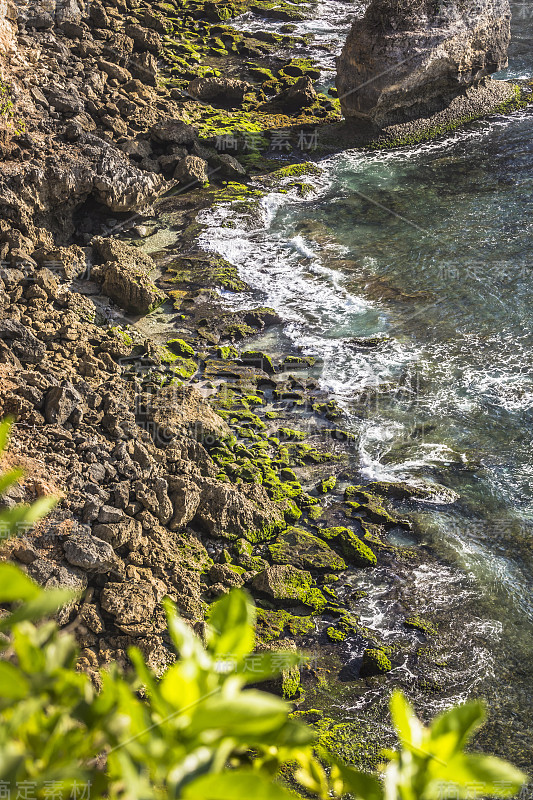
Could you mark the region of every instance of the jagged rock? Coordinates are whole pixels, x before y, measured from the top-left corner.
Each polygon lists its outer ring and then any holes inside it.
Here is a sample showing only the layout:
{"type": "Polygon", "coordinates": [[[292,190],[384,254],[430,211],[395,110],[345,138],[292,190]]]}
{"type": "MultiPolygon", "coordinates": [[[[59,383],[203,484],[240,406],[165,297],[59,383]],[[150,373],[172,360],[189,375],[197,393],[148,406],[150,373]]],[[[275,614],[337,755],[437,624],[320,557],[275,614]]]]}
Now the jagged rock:
{"type": "Polygon", "coordinates": [[[168,524],[170,531],[176,531],[188,524],[194,517],[200,503],[200,498],[201,492],[197,485],[189,479],[184,477],[169,478],[169,494],[173,509],[173,514],[168,524]]]}
{"type": "Polygon", "coordinates": [[[150,279],[150,273],[155,270],[155,265],[152,259],[137,248],[126,245],[116,239],[93,239],[93,245],[99,257],[105,260],[104,264],[98,266],[93,269],[92,276],[101,283],[103,292],[125,309],[133,313],[144,314],[165,300],[165,294],[156,287],[150,279]]]}
{"type": "Polygon", "coordinates": [[[100,69],[108,75],[108,76],[117,80],[121,83],[125,83],[132,78],[131,73],[123,67],[105,60],[101,59],[98,65],[100,69]]]}
{"type": "Polygon", "coordinates": [[[238,160],[229,154],[219,154],[213,162],[219,177],[229,180],[239,180],[247,174],[246,170],[238,160]]]}
{"type": "Polygon", "coordinates": [[[209,578],[215,583],[220,583],[225,587],[231,588],[232,587],[239,587],[243,585],[244,581],[241,575],[236,572],[229,564],[214,564],[209,570],[209,578]]]}
{"type": "Polygon", "coordinates": [[[152,151],[150,143],[145,140],[128,140],[121,145],[121,149],[126,155],[139,160],[147,158],[151,155],[152,151]]]}
{"type": "Polygon", "coordinates": [[[156,86],[157,82],[158,69],[157,64],[157,59],[155,55],[148,52],[140,54],[136,54],[129,59],[127,67],[135,79],[137,79],[150,86],[156,86]]]}
{"type": "Polygon", "coordinates": [[[154,125],[150,131],[150,137],[155,141],[161,144],[191,145],[198,139],[198,129],[194,126],[186,123],[179,119],[169,118],[161,121],[154,125]]]}
{"type": "Polygon", "coordinates": [[[161,49],[161,40],[160,36],[156,31],[136,25],[127,25],[125,28],[126,35],[133,39],[135,49],[142,52],[144,51],[148,51],[157,55],[161,49]]]}
{"type": "Polygon", "coordinates": [[[103,505],[100,509],[98,515],[98,521],[105,524],[115,524],[123,522],[125,517],[123,510],[115,508],[112,506],[107,505],[103,505]]]}
{"type": "Polygon", "coordinates": [[[192,436],[198,441],[191,441],[187,446],[193,450],[184,454],[182,449],[179,456],[191,460],[197,460],[206,468],[213,463],[201,444],[201,440],[229,436],[230,429],[227,423],[218,415],[197,390],[192,387],[182,386],[172,386],[162,390],[152,397],[147,413],[147,423],[151,426],[153,431],[161,430],[163,439],[171,440],[173,436],[179,433],[192,436]]]}
{"type": "Polygon", "coordinates": [[[309,76],[301,76],[287,91],[283,93],[276,99],[283,107],[289,111],[298,111],[304,108],[308,108],[316,102],[317,98],[317,93],[309,76]]]}
{"type": "Polygon", "coordinates": [[[174,177],[181,185],[192,185],[198,183],[202,185],[208,181],[208,162],[197,156],[188,155],[179,161],[174,172],[174,177]]]}
{"type": "Polygon", "coordinates": [[[96,199],[108,206],[112,211],[121,212],[144,205],[149,200],[154,198],[160,190],[162,183],[161,178],[154,174],[144,172],[132,166],[128,159],[114,147],[106,146],[96,164],[96,174],[93,178],[93,185],[96,199]]]}
{"type": "Polygon", "coordinates": [[[341,55],[337,60],[337,89],[345,117],[357,117],[380,126],[428,115],[443,108],[453,98],[507,65],[507,51],[510,39],[510,10],[508,0],[463,0],[459,2],[436,3],[432,0],[372,0],[363,18],[355,20],[341,55]]]}
{"type": "Polygon", "coordinates": [[[245,94],[253,90],[253,86],[244,81],[221,77],[209,77],[203,78],[199,77],[191,81],[188,87],[189,93],[199,100],[211,102],[217,102],[232,105],[241,105],[243,101],[245,94]]]}
{"type": "Polygon", "coordinates": [[[232,539],[242,537],[252,542],[261,542],[269,539],[285,527],[283,512],[280,507],[271,501],[263,488],[254,484],[242,485],[237,487],[216,480],[202,479],[199,483],[201,490],[200,502],[194,520],[212,536],[232,539]]]}
{"type": "Polygon", "coordinates": [[[33,364],[39,363],[44,357],[46,350],[44,344],[40,341],[23,325],[19,321],[7,319],[0,321],[0,338],[5,342],[15,355],[21,362],[33,364]]]}
{"type": "Polygon", "coordinates": [[[80,394],[72,385],[67,383],[62,386],[51,387],[46,396],[44,413],[46,421],[50,424],[62,425],[68,422],[79,424],[82,420],[84,411],[83,400],[80,394]]]}
{"type": "Polygon", "coordinates": [[[87,533],[78,532],[70,535],[65,541],[63,545],[65,556],[68,562],[73,565],[88,571],[100,573],[107,573],[117,565],[118,559],[113,549],[110,544],[87,533]]]}
{"type": "MultiPolygon", "coordinates": [[[[101,593],[100,602],[103,609],[114,617],[115,624],[121,629],[131,626],[138,626],[149,621],[156,607],[156,597],[152,585],[146,581],[127,581],[122,583],[108,582],[101,593]]],[[[148,625],[147,632],[150,626],[148,625]]]]}
{"type": "Polygon", "coordinates": [[[92,632],[97,634],[101,633],[106,629],[98,607],[95,603],[84,603],[81,607],[79,613],[81,618],[92,632]]]}
{"type": "Polygon", "coordinates": [[[48,102],[52,107],[59,111],[73,115],[83,112],[84,108],[84,103],[75,90],[68,93],[59,89],[53,89],[49,91],[47,96],[48,102]]]}

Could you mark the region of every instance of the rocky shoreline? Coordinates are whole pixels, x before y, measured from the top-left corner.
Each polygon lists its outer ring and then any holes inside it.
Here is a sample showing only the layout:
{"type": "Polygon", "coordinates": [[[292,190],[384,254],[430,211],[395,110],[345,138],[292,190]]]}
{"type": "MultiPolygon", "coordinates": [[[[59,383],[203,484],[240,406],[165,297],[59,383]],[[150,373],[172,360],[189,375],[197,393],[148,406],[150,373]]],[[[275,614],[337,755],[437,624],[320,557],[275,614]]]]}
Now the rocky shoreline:
{"type": "MultiPolygon", "coordinates": [[[[162,673],[171,660],[160,601],[167,594],[199,631],[209,602],[233,586],[246,586],[258,603],[258,646],[296,648],[317,656],[299,671],[286,671],[279,692],[301,704],[301,710],[353,763],[374,763],[387,734],[366,724],[344,723],[309,708],[309,698],[334,695],[338,674],[347,668],[352,692],[359,695],[385,681],[387,672],[408,662],[431,692],[438,692],[439,647],[436,621],[402,605],[405,640],[391,647],[359,620],[368,593],[353,588],[352,577],[377,569],[400,575],[431,559],[424,549],[394,545],[390,533],[412,529],[402,510],[426,498],[399,484],[361,484],[353,438],[336,403],[319,388],[320,360],[291,351],[271,355],[255,338],[284,324],[273,309],[258,307],[232,313],[224,302],[224,293],[247,290],[232,264],[198,249],[198,213],[214,203],[235,202],[252,215],[261,193],[274,186],[306,194],[319,167],[304,159],[347,144],[339,135],[339,106],[335,96],[315,92],[317,68],[310,59],[293,57],[309,43],[291,35],[291,23],[313,9],[282,3],[144,3],[133,0],[92,1],[88,12],[72,0],[56,8],[6,5],[3,26],[1,220],[0,412],[15,419],[8,460],[25,468],[25,481],[5,499],[9,505],[55,491],[62,497],[54,513],[35,530],[3,545],[3,556],[17,560],[41,585],[72,587],[81,598],[61,612],[60,623],[74,629],[83,650],[79,665],[98,680],[97,668],[113,662],[126,665],[128,646],[138,645],[153,668],[162,673]],[[246,11],[287,21],[286,34],[247,34],[229,24],[234,15],[246,11]],[[269,172],[261,187],[248,178],[269,172]],[[281,130],[289,144],[278,149],[281,130]],[[390,506],[401,501],[402,514],[390,506]]],[[[395,128],[383,134],[389,142],[422,132],[395,128]]],[[[510,101],[508,86],[496,105],[510,101]]],[[[511,102],[522,103],[513,88],[511,102]]]]}

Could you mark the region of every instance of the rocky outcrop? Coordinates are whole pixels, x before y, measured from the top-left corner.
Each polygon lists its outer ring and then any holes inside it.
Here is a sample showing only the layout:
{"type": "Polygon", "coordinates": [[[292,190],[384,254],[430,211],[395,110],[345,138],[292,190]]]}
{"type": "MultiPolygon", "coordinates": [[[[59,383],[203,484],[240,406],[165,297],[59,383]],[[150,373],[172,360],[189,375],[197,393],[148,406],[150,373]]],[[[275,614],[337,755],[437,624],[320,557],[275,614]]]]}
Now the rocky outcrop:
{"type": "Polygon", "coordinates": [[[381,127],[437,112],[468,89],[480,85],[483,79],[507,65],[507,51],[510,39],[510,10],[508,0],[464,0],[460,2],[425,0],[372,0],[363,18],[355,21],[341,55],[337,60],[337,87],[344,115],[348,118],[358,118],[381,127]]]}
{"type": "Polygon", "coordinates": [[[107,296],[114,300],[123,308],[133,313],[144,314],[165,300],[165,294],[155,286],[150,276],[155,271],[155,264],[151,258],[137,248],[126,245],[117,240],[97,237],[93,243],[96,253],[105,262],[93,269],[93,277],[102,283],[102,289],[107,296]]]}

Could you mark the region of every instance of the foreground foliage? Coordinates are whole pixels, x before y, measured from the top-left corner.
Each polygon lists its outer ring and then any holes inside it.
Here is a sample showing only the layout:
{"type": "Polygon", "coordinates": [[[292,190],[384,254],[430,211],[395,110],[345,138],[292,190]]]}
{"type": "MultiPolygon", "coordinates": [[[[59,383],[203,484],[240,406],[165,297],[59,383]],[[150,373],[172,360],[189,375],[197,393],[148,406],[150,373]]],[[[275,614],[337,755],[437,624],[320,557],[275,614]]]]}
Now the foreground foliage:
{"type": "MultiPolygon", "coordinates": [[[[400,739],[400,752],[389,754],[382,780],[350,768],[317,745],[315,732],[290,717],[291,706],[276,696],[246,686],[273,676],[299,659],[294,653],[254,652],[255,607],[244,592],[233,591],[212,605],[203,642],[180,617],[169,599],[164,601],[169,635],[178,658],[159,681],[148,668],[138,648],[128,651],[134,669],[124,676],[116,667],[102,672],[102,688],[98,693],[87,675],[76,670],[77,648],[73,636],[60,631],[54,621],[41,621],[74,597],[64,590],[44,591],[12,564],[2,563],[0,567],[0,603],[10,611],[0,612],[0,784],[3,798],[94,800],[98,798],[183,798],[187,800],[289,800],[297,792],[325,798],[349,795],[367,800],[440,800],[488,795],[510,797],[520,789],[526,777],[512,766],[495,758],[463,752],[464,746],[485,715],[481,703],[471,702],[442,714],[428,730],[420,724],[404,696],[394,692],[391,702],[392,718],[400,739]],[[288,776],[285,786],[278,781],[280,775],[288,776]]],[[[34,523],[53,503],[48,499],[31,506],[19,506],[1,513],[0,520],[6,537],[34,523]]],[[[2,493],[22,476],[15,469],[0,477],[2,493]]],[[[9,426],[0,425],[0,447],[5,447],[9,426]]]]}

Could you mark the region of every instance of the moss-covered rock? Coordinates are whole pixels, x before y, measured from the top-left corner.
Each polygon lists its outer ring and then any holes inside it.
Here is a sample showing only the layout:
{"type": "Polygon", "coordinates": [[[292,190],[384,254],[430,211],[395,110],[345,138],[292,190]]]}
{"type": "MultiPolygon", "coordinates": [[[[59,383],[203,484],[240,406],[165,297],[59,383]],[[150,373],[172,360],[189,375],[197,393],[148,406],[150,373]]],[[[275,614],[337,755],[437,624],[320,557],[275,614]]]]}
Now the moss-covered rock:
{"type": "Polygon", "coordinates": [[[282,363],[284,367],[289,367],[293,369],[300,368],[304,368],[314,366],[316,362],[316,358],[311,356],[294,356],[290,355],[285,357],[282,363]]]}
{"type": "Polygon", "coordinates": [[[243,351],[240,356],[240,360],[244,363],[255,367],[269,374],[274,374],[275,370],[270,356],[260,351],[243,351]]]}
{"type": "Polygon", "coordinates": [[[326,493],[335,489],[336,485],[336,476],[332,475],[326,479],[322,479],[317,486],[317,491],[322,494],[326,494],[326,493]]]}
{"type": "Polygon", "coordinates": [[[183,340],[183,339],[178,338],[167,340],[166,346],[175,354],[184,358],[192,358],[195,356],[195,352],[194,348],[183,340]]]}
{"type": "Polygon", "coordinates": [[[313,585],[312,575],[291,565],[275,565],[267,568],[253,578],[252,584],[253,588],[274,600],[292,604],[304,604],[318,612],[323,610],[327,604],[326,599],[317,587],[313,585]]]}
{"type": "Polygon", "coordinates": [[[392,670],[392,665],[390,660],[383,650],[375,648],[368,648],[364,650],[360,671],[360,675],[363,677],[367,677],[384,674],[392,670]]]}
{"type": "Polygon", "coordinates": [[[294,636],[304,636],[315,629],[315,624],[312,616],[300,616],[294,615],[284,609],[276,610],[265,609],[258,607],[256,621],[258,640],[264,643],[268,643],[276,640],[283,636],[287,631],[294,636]]]}
{"type": "Polygon", "coordinates": [[[343,553],[348,561],[360,567],[371,567],[376,565],[377,559],[373,551],[360,539],[351,531],[348,530],[340,534],[340,543],[343,553]]]}
{"type": "Polygon", "coordinates": [[[301,441],[306,438],[306,433],[301,431],[295,430],[287,427],[283,427],[278,429],[277,435],[280,441],[301,441]]]}
{"type": "Polygon", "coordinates": [[[347,636],[347,631],[337,628],[331,626],[327,628],[326,633],[330,641],[337,642],[344,641],[347,636]]]}
{"type": "Polygon", "coordinates": [[[345,488],[344,496],[345,500],[349,503],[357,502],[363,509],[368,519],[372,522],[393,526],[404,523],[403,521],[393,516],[384,508],[380,499],[371,492],[360,486],[349,486],[345,488]]]}
{"type": "Polygon", "coordinates": [[[223,360],[232,360],[238,358],[238,350],[232,345],[228,345],[226,346],[222,346],[217,348],[217,358],[223,360]]]}
{"type": "Polygon", "coordinates": [[[404,620],[404,625],[409,628],[421,631],[428,636],[436,635],[438,631],[437,626],[430,621],[418,615],[414,615],[404,620]]]}
{"type": "Polygon", "coordinates": [[[321,540],[306,531],[296,527],[292,527],[283,532],[276,541],[271,543],[268,548],[273,562],[277,564],[291,564],[300,568],[328,572],[342,571],[347,567],[343,559],[321,540]]]}

